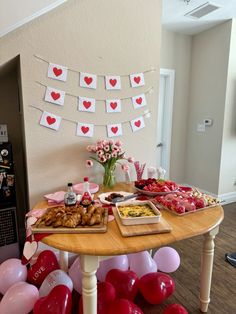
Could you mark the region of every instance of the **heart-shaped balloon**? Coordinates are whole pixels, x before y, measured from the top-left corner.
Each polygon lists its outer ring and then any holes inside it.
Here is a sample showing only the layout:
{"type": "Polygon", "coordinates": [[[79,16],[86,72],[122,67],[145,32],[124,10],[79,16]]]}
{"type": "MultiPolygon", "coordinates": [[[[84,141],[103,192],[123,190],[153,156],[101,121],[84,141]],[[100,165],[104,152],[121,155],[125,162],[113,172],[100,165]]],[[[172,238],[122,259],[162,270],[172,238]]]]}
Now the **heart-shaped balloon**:
{"type": "Polygon", "coordinates": [[[54,287],[48,295],[39,299],[35,304],[33,313],[36,314],[43,314],[41,313],[50,314],[71,314],[72,304],[72,294],[70,290],[67,286],[63,285],[59,285],[55,287],[54,287]]]}
{"type": "Polygon", "coordinates": [[[112,269],[118,269],[123,270],[125,271],[129,269],[129,263],[127,255],[120,255],[104,260],[100,262],[99,267],[96,274],[98,280],[102,282],[103,281],[105,281],[106,276],[108,272],[112,269]]]}
{"type": "Polygon", "coordinates": [[[110,303],[108,309],[107,314],[143,314],[143,311],[135,304],[129,300],[125,299],[116,299],[116,300],[110,303]]]}
{"type": "Polygon", "coordinates": [[[28,278],[27,278],[29,282],[39,287],[42,283],[48,274],[55,270],[60,268],[55,254],[51,251],[50,250],[46,250],[42,252],[41,252],[38,257],[36,262],[28,269],[28,278]]]}
{"type": "Polygon", "coordinates": [[[53,271],[49,274],[47,276],[40,287],[39,292],[40,297],[43,297],[49,294],[54,287],[60,285],[64,285],[68,287],[71,292],[72,292],[73,288],[73,284],[71,278],[63,271],[58,269],[53,271]]]}
{"type": "Polygon", "coordinates": [[[188,312],[182,305],[178,304],[171,304],[164,310],[163,314],[188,314],[188,312]]]}
{"type": "Polygon", "coordinates": [[[130,266],[130,270],[134,271],[138,276],[140,278],[146,274],[148,273],[155,272],[157,271],[157,267],[156,263],[153,259],[148,251],[142,251],[142,252],[131,254],[130,254],[129,258],[130,266]]]}
{"type": "Polygon", "coordinates": [[[39,297],[39,293],[37,288],[33,285],[29,284],[25,282],[17,282],[9,288],[2,299],[0,303],[0,313],[3,314],[27,314],[31,312],[33,308],[35,303],[38,299],[39,297]]]}
{"type": "Polygon", "coordinates": [[[116,291],[117,298],[122,298],[127,299],[133,301],[137,293],[138,289],[138,281],[139,281],[138,277],[136,273],[130,270],[124,271],[117,269],[111,269],[106,276],[106,281],[110,282],[114,287],[116,291]]]}
{"type": "MultiPolygon", "coordinates": [[[[115,289],[111,283],[107,282],[99,282],[97,285],[97,313],[100,314],[107,314],[108,312],[108,305],[109,307],[110,302],[114,301],[116,297],[116,293],[115,289]]],[[[83,307],[82,296],[79,301],[79,313],[77,314],[83,314],[83,307]]]]}
{"type": "Polygon", "coordinates": [[[172,295],[175,289],[175,285],[173,279],[168,275],[164,273],[158,272],[154,272],[156,273],[151,273],[147,274],[140,278],[139,283],[139,288],[143,296],[146,300],[147,301],[152,304],[159,304],[163,302],[165,300],[171,295],[172,295]]]}

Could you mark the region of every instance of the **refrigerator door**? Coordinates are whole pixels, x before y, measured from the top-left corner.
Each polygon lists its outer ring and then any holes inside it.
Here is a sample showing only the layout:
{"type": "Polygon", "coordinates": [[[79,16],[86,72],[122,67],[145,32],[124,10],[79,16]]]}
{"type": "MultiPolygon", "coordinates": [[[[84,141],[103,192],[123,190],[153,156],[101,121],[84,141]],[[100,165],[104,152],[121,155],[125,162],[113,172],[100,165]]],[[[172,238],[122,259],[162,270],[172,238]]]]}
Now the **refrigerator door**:
{"type": "Polygon", "coordinates": [[[4,208],[6,207],[15,205],[15,179],[14,168],[12,150],[12,145],[9,143],[2,143],[4,144],[0,144],[0,208],[4,208]]]}

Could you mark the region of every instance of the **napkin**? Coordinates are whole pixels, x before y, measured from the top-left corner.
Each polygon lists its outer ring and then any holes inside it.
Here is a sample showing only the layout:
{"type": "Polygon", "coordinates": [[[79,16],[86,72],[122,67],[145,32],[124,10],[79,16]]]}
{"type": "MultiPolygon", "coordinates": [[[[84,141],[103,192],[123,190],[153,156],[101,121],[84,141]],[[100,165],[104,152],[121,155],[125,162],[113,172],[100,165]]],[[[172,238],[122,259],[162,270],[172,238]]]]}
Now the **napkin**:
{"type": "Polygon", "coordinates": [[[64,197],[66,192],[64,191],[57,191],[57,192],[49,194],[44,195],[44,199],[45,197],[48,201],[48,203],[49,205],[58,204],[64,203],[64,197]]]}

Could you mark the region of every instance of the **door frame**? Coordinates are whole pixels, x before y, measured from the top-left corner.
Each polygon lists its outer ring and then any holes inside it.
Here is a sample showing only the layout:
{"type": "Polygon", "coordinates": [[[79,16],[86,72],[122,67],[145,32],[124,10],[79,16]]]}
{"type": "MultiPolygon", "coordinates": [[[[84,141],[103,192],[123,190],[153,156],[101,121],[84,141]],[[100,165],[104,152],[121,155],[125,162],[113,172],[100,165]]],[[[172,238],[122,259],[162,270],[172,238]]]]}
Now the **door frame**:
{"type": "Polygon", "coordinates": [[[164,76],[165,80],[165,92],[163,105],[159,101],[158,111],[163,113],[162,121],[160,121],[160,116],[158,120],[157,131],[157,140],[158,138],[158,134],[162,134],[162,141],[166,144],[162,152],[162,166],[166,171],[166,177],[169,178],[170,170],[171,145],[172,129],[173,108],[174,98],[174,88],[175,74],[175,70],[172,69],[160,68],[160,76],[164,76]],[[160,108],[161,105],[162,105],[164,107],[160,108]]]}

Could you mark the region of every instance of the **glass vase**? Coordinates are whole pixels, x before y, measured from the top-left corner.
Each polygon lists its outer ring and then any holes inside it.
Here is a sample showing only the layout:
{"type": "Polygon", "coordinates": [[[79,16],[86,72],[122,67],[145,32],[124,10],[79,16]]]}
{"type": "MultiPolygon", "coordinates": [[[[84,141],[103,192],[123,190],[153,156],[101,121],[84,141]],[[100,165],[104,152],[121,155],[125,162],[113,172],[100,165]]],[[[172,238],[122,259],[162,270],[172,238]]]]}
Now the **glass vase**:
{"type": "Polygon", "coordinates": [[[115,172],[115,167],[105,167],[104,170],[105,170],[103,178],[103,186],[108,188],[112,188],[115,184],[115,177],[114,170],[115,172]]]}

